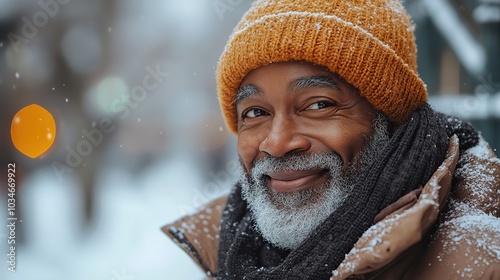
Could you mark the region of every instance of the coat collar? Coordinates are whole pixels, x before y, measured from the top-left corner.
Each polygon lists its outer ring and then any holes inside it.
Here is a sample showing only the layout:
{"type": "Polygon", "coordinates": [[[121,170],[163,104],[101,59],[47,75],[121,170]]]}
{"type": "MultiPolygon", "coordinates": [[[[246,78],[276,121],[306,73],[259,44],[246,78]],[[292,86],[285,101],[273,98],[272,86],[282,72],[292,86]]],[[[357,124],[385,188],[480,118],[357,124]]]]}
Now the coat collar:
{"type": "MultiPolygon", "coordinates": [[[[411,247],[421,241],[424,235],[437,219],[439,213],[443,208],[450,191],[453,175],[458,159],[458,139],[455,135],[450,141],[450,145],[445,160],[422,189],[418,199],[409,199],[404,196],[395,203],[382,210],[381,214],[392,212],[368,229],[361,237],[337,269],[333,271],[332,279],[344,279],[350,276],[369,273],[382,269],[393,262],[411,247]]],[[[410,197],[414,198],[416,194],[409,193],[410,197]]],[[[380,218],[380,213],[376,218],[380,218]]]]}

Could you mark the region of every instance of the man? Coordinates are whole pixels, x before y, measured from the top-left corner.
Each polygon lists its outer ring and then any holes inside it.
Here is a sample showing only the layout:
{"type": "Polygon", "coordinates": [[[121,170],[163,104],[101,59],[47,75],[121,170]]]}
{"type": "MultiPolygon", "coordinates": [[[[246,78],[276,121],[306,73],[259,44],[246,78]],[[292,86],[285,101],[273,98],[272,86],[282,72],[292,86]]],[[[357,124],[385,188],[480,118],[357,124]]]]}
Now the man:
{"type": "Polygon", "coordinates": [[[235,29],[221,57],[217,71],[219,99],[228,127],[237,134],[241,177],[229,196],[215,201],[199,212],[162,229],[189,254],[209,276],[219,279],[454,279],[500,279],[500,161],[472,127],[458,119],[437,113],[426,103],[427,91],[417,72],[413,27],[406,12],[399,1],[293,1],[257,0],[235,29]]]}

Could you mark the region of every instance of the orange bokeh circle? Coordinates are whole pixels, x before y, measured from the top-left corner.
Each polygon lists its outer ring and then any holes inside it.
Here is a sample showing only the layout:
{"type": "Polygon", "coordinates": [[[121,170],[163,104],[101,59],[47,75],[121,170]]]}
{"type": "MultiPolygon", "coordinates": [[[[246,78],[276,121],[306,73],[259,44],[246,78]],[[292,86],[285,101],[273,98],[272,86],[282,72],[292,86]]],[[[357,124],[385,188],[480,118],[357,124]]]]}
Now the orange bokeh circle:
{"type": "Polygon", "coordinates": [[[23,108],[16,113],[12,121],[11,128],[11,136],[14,146],[22,153],[31,158],[35,158],[41,155],[51,147],[54,141],[56,134],[56,125],[53,116],[44,108],[36,104],[32,104],[23,108]]]}

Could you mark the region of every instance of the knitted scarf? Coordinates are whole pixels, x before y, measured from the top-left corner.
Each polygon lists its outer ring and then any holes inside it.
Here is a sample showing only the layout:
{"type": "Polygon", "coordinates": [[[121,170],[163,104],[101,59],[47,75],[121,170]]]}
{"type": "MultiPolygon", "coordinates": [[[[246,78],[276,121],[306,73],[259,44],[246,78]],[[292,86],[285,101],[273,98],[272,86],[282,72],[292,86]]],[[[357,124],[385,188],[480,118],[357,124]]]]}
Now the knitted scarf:
{"type": "Polygon", "coordinates": [[[238,184],[230,195],[222,217],[218,258],[218,279],[329,279],[332,270],[338,266],[360,237],[373,223],[374,218],[382,209],[391,204],[405,194],[425,184],[445,158],[451,135],[456,134],[460,140],[460,151],[478,144],[478,133],[469,125],[456,118],[443,115],[435,112],[426,104],[414,112],[405,124],[398,128],[376,160],[362,169],[353,188],[356,192],[351,193],[340,207],[336,210],[305,239],[298,248],[290,251],[280,249],[265,241],[255,229],[252,214],[241,195],[241,188],[238,184]]]}

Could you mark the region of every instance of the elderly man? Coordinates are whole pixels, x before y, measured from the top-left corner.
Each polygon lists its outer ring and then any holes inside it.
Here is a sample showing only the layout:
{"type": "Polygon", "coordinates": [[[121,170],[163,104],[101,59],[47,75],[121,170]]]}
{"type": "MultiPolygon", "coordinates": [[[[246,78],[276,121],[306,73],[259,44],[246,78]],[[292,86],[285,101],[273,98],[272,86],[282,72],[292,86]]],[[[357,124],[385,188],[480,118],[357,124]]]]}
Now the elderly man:
{"type": "Polygon", "coordinates": [[[213,202],[200,211],[162,229],[189,254],[209,276],[221,279],[437,279],[500,279],[500,161],[485,142],[470,125],[458,119],[437,113],[428,105],[426,88],[417,71],[413,26],[399,1],[257,0],[236,27],[221,57],[217,71],[219,99],[229,129],[238,135],[238,150],[241,177],[229,196],[213,202]]]}

